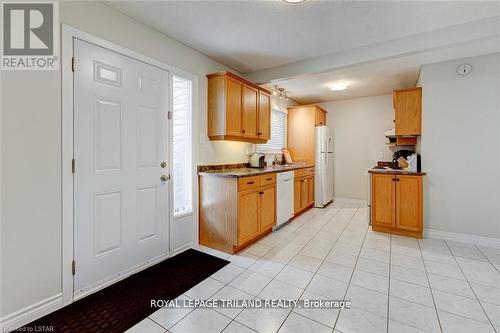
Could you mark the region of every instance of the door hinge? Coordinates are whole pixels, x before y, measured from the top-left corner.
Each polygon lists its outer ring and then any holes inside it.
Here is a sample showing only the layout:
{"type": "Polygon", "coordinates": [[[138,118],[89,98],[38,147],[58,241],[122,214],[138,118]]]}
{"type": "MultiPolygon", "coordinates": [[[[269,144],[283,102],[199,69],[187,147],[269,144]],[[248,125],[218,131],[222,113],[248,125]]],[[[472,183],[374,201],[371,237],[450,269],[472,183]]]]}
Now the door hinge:
{"type": "Polygon", "coordinates": [[[75,275],[76,271],[76,262],[74,259],[72,262],[72,275],[75,275]]]}
{"type": "Polygon", "coordinates": [[[71,66],[72,72],[75,72],[75,57],[72,57],[71,66]]]}
{"type": "Polygon", "coordinates": [[[72,173],[74,174],[75,173],[76,163],[75,159],[72,159],[72,173]]]}
{"type": "Polygon", "coordinates": [[[168,111],[168,118],[169,120],[172,119],[172,111],[168,111]]]}

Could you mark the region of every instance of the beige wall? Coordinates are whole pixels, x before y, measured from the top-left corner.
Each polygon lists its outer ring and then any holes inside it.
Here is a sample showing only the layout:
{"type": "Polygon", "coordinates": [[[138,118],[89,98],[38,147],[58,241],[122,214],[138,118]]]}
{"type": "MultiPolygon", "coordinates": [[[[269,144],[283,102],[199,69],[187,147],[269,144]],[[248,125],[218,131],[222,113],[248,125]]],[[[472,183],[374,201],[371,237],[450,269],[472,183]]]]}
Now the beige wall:
{"type": "Polygon", "coordinates": [[[364,174],[368,168],[372,167],[380,160],[392,160],[392,152],[384,143],[384,132],[393,126],[393,118],[392,95],[385,95],[330,102],[318,104],[327,111],[327,125],[333,130],[334,146],[334,197],[367,200],[367,179],[364,174]]]}
{"type": "Polygon", "coordinates": [[[423,130],[420,148],[423,170],[427,172],[424,183],[425,227],[441,231],[467,234],[500,239],[500,93],[500,53],[489,55],[422,66],[421,81],[423,92],[423,130]],[[466,76],[461,76],[456,73],[457,66],[464,63],[472,64],[472,72],[466,76]]]}
{"type": "MultiPolygon", "coordinates": [[[[61,75],[59,71],[31,72],[2,72],[2,98],[1,102],[2,118],[1,126],[2,188],[1,282],[1,317],[53,296],[61,292],[61,100],[61,75]]],[[[252,145],[243,143],[209,143],[206,139],[206,74],[226,69],[226,67],[198,52],[100,3],[94,2],[61,2],[60,7],[61,22],[182,69],[199,76],[197,116],[198,120],[197,155],[199,164],[214,163],[241,162],[247,160],[246,152],[252,145]]]]}

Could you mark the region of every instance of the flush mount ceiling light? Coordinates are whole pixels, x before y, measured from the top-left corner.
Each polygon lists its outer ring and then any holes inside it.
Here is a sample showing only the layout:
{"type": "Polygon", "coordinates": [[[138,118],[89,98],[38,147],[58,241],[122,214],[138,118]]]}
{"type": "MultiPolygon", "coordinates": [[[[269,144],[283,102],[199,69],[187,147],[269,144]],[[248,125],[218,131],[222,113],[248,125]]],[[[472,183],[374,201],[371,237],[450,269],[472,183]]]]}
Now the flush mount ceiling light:
{"type": "Polygon", "coordinates": [[[307,0],[280,0],[283,2],[289,4],[298,4],[303,3],[307,0]]]}
{"type": "Polygon", "coordinates": [[[272,92],[272,95],[279,97],[279,99],[283,99],[283,98],[287,100],[287,101],[289,100],[287,94],[288,94],[286,90],[284,88],[280,88],[276,85],[274,85],[274,88],[272,92]]]}
{"type": "Polygon", "coordinates": [[[338,82],[333,82],[329,84],[329,86],[330,90],[335,91],[341,91],[347,89],[348,85],[349,85],[347,81],[336,81],[338,82]]]}

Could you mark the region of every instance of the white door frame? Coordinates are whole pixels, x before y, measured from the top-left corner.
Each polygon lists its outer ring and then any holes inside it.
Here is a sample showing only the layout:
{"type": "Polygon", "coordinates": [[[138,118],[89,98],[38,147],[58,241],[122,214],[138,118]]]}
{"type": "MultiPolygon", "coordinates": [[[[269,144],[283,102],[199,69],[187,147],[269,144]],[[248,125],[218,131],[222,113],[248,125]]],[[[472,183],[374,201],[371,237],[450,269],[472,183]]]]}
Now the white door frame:
{"type": "MultiPolygon", "coordinates": [[[[73,103],[74,99],[73,90],[74,86],[73,81],[72,63],[73,51],[73,39],[77,38],[165,70],[169,71],[169,90],[173,89],[171,85],[173,75],[182,76],[193,81],[193,110],[192,115],[193,149],[193,181],[196,175],[196,147],[195,143],[196,121],[198,77],[175,67],[133,51],[67,25],[62,24],[62,57],[61,61],[62,71],[61,87],[62,103],[62,119],[61,123],[62,147],[62,236],[62,293],[63,297],[62,306],[68,305],[74,301],[74,281],[72,271],[72,263],[74,256],[74,207],[73,198],[74,192],[72,166],[72,160],[74,155],[73,144],[73,103]]],[[[172,186],[169,186],[169,229],[174,219],[172,211],[172,186]]],[[[196,197],[197,183],[193,182],[193,217],[197,218],[197,202],[196,197]]],[[[169,138],[172,141],[172,122],[168,122],[169,138]]],[[[165,257],[175,254],[179,250],[170,248],[165,257]]],[[[169,173],[172,173],[171,159],[171,152],[168,158],[169,173]]],[[[172,99],[170,95],[169,100],[169,111],[172,110],[172,99]]],[[[171,235],[169,231],[169,247],[172,243],[171,235]]],[[[76,60],[76,68],[78,68],[78,60],[76,60]]]]}

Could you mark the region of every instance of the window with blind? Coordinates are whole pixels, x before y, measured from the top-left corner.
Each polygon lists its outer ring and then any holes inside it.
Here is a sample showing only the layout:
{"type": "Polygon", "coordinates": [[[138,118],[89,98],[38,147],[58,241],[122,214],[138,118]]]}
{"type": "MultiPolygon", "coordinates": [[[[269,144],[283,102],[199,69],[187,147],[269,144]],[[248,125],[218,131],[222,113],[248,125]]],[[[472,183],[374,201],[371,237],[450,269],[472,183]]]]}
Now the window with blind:
{"type": "Polygon", "coordinates": [[[178,76],[173,75],[173,90],[173,170],[173,200],[174,216],[192,212],[192,81],[178,76]]]}
{"type": "Polygon", "coordinates": [[[257,151],[262,152],[280,152],[282,148],[286,147],[287,114],[278,110],[273,109],[271,113],[271,127],[270,131],[271,133],[271,138],[265,144],[261,144],[257,145],[257,151]]]}

